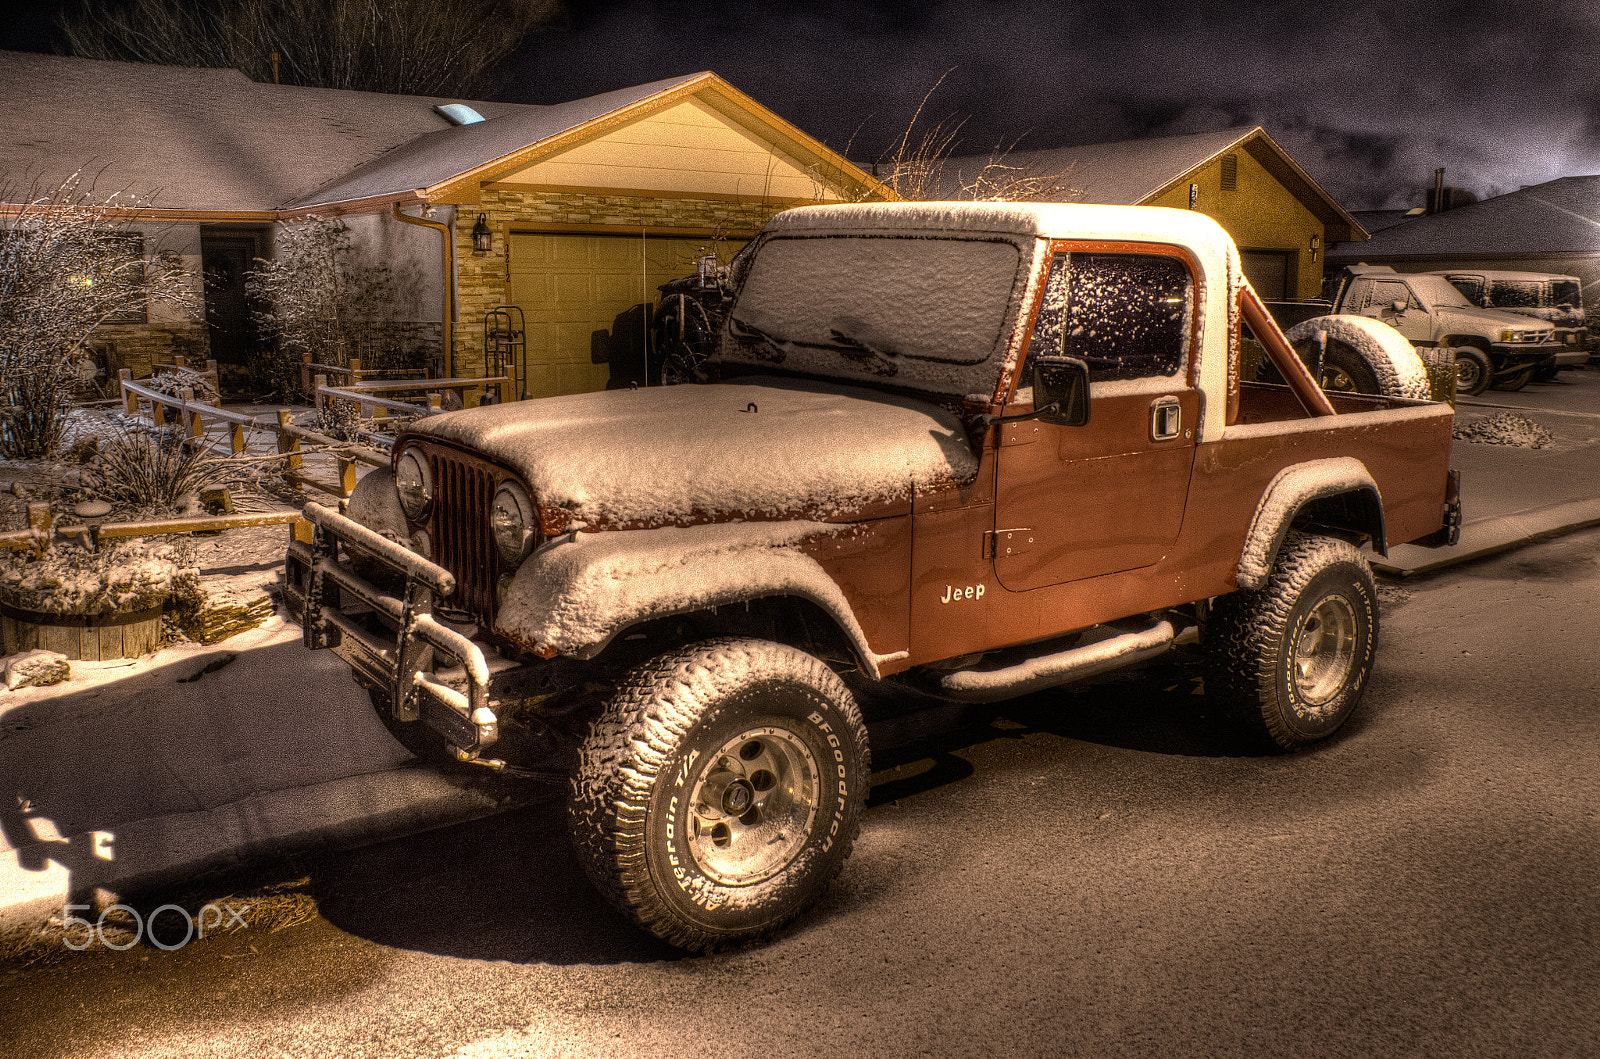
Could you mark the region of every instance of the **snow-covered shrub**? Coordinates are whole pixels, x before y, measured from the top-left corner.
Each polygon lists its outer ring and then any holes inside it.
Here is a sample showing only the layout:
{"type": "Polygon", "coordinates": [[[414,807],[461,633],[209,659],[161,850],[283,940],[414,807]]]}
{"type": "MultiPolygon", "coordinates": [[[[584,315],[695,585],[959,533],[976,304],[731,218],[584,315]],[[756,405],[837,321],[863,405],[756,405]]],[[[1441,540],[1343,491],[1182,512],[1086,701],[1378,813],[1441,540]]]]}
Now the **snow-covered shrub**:
{"type": "Polygon", "coordinates": [[[191,548],[173,544],[118,540],[107,543],[92,552],[73,544],[57,544],[38,558],[28,553],[6,553],[0,556],[0,599],[18,609],[56,615],[106,615],[132,612],[162,606],[174,594],[181,596],[199,591],[199,579],[191,548]]]}
{"type": "Polygon", "coordinates": [[[74,176],[45,194],[11,192],[26,203],[15,217],[0,221],[0,457],[35,458],[51,455],[59,445],[70,398],[83,378],[85,343],[100,324],[143,317],[152,298],[184,309],[193,306],[194,292],[180,268],[151,253],[140,234],[118,217],[118,212],[140,204],[118,194],[96,201],[74,176]]]}
{"type": "Polygon", "coordinates": [[[81,479],[83,486],[105,501],[150,516],[172,516],[192,508],[201,489],[224,482],[226,464],[204,447],[184,445],[180,433],[170,428],[162,431],[124,431],[103,440],[95,457],[85,466],[81,479]]]}
{"type": "Polygon", "coordinates": [[[350,232],[336,219],[311,217],[281,227],[272,261],[258,259],[256,268],[246,274],[247,291],[263,307],[254,313],[255,323],[275,347],[262,357],[258,381],[286,401],[299,396],[301,359],[308,353],[314,363],[345,367],[361,350],[366,333],[392,316],[395,286],[387,266],[363,265],[353,261],[350,232]]]}

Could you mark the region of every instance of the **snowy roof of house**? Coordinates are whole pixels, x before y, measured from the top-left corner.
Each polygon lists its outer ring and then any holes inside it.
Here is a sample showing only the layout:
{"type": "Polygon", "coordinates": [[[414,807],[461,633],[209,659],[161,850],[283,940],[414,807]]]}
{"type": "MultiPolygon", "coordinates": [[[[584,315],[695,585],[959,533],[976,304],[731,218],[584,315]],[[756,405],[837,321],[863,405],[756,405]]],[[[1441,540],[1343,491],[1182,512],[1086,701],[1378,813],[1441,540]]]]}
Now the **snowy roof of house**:
{"type": "Polygon", "coordinates": [[[1438,213],[1415,218],[1375,233],[1370,241],[1329,255],[1330,260],[1372,257],[1414,257],[1600,251],[1600,175],[1562,178],[1438,213]]]}
{"type": "Polygon", "coordinates": [[[1367,232],[1374,233],[1412,219],[1410,209],[1386,209],[1382,210],[1359,210],[1351,211],[1352,214],[1367,232]]]}
{"type": "Polygon", "coordinates": [[[833,167],[847,180],[873,181],[709,72],[689,74],[551,106],[285,86],[254,82],[235,69],[172,67],[0,50],[0,154],[9,161],[0,178],[0,201],[32,199],[79,171],[92,180],[96,197],[123,190],[157,209],[201,213],[272,214],[390,197],[416,199],[432,188],[432,201],[474,201],[478,176],[486,180],[543,145],[566,143],[645,104],[652,105],[707,89],[833,167]],[[465,102],[486,120],[459,126],[435,110],[436,105],[465,102]]]}
{"type": "MultiPolygon", "coordinates": [[[[0,148],[13,166],[4,199],[33,187],[45,191],[79,170],[93,179],[97,195],[125,190],[158,208],[210,212],[265,212],[281,208],[347,172],[423,135],[453,127],[432,106],[458,100],[261,84],[232,69],[174,67],[0,51],[0,139],[0,148]]],[[[511,104],[472,101],[474,108],[491,120],[527,108],[511,104]]]]}
{"type": "MultiPolygon", "coordinates": [[[[1003,151],[1003,165],[1027,168],[1032,174],[1064,174],[1064,182],[1080,194],[1076,201],[1101,204],[1136,205],[1149,201],[1219,155],[1238,149],[1246,150],[1330,227],[1329,239],[1359,238],[1364,233],[1355,220],[1260,127],[1039,150],[1003,151]]],[[[958,198],[961,186],[971,183],[993,155],[951,157],[944,173],[945,193],[958,198]]]]}

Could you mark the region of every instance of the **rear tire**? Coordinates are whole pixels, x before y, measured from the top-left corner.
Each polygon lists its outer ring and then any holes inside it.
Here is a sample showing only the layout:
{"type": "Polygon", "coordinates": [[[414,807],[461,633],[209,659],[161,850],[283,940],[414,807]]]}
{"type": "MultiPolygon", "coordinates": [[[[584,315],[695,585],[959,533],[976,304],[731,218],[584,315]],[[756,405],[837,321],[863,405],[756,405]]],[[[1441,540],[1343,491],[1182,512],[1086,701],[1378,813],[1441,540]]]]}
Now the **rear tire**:
{"type": "Polygon", "coordinates": [[[1492,385],[1495,390],[1506,392],[1516,392],[1524,388],[1532,379],[1536,370],[1535,366],[1529,365],[1502,376],[1495,378],[1492,385]]]}
{"type": "Polygon", "coordinates": [[[1217,696],[1240,725],[1262,744],[1292,751],[1304,749],[1334,734],[1355,709],[1370,673],[1378,635],[1378,612],[1374,582],[1366,562],[1352,544],[1334,538],[1296,534],[1286,540],[1263,589],[1238,591],[1213,602],[1207,628],[1207,694],[1217,696]]]}
{"type": "Polygon", "coordinates": [[[575,848],[591,879],[612,903],[646,930],[676,946],[709,952],[773,935],[818,900],[842,867],[858,833],[869,777],[867,734],[856,703],[839,678],[821,661],[787,645],[751,639],[720,639],[694,644],[641,665],[628,675],[584,742],[572,783],[569,819],[575,848]]]}
{"type": "Polygon", "coordinates": [[[1479,395],[1488,388],[1492,374],[1491,362],[1486,354],[1475,347],[1465,346],[1455,348],[1456,385],[1457,393],[1472,396],[1479,395]]]}

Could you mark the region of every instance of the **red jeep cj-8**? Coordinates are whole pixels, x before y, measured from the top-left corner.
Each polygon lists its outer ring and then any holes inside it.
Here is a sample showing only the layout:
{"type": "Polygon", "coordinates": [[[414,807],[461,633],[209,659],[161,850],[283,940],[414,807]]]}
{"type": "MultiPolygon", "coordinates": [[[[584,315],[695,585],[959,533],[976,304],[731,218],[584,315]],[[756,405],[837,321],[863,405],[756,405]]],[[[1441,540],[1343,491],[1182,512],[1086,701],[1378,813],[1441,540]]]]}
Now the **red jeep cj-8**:
{"type": "Polygon", "coordinates": [[[338,651],[392,730],[413,750],[514,773],[566,776],[578,854],[600,890],[650,932],[702,951],[772,933],[816,900],[849,855],[869,783],[867,727],[845,680],[904,684],[907,700],[997,701],[1147,659],[1196,626],[1212,663],[1205,689],[1264,743],[1297,750],[1333,734],[1357,704],[1372,665],[1379,623],[1372,579],[1358,546],[1450,542],[1460,518],[1449,460],[1452,408],[1427,401],[1424,370],[1404,338],[1370,320],[1339,332],[1375,363],[1384,395],[1323,394],[1243,279],[1235,246],[1214,221],[1193,212],[1134,207],[939,203],[811,207],[778,214],[729,269],[732,303],[707,384],[592,393],[472,409],[425,419],[395,442],[393,466],[362,479],[345,515],[307,504],[315,540],[290,546],[287,583],[309,647],[338,651]],[[1240,349],[1246,326],[1284,383],[1242,381],[1240,349]]]}

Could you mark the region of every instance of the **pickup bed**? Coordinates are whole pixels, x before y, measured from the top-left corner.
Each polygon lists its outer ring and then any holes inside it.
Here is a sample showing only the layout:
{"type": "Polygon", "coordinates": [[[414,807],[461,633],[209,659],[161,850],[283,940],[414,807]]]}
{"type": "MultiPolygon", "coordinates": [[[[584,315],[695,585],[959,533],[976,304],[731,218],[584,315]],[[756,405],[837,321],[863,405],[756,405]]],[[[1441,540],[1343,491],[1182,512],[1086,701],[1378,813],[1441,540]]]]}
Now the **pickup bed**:
{"type": "MultiPolygon", "coordinates": [[[[290,545],[286,583],[308,647],[338,650],[395,734],[418,752],[569,784],[573,842],[597,887],[648,931],[700,951],[772,935],[816,900],[848,857],[869,781],[868,730],[851,687],[895,685],[908,703],[1002,700],[1152,657],[1197,633],[1210,661],[1205,693],[1266,747],[1297,751],[1334,734],[1359,702],[1378,643],[1378,605],[1361,544],[1452,543],[1461,513],[1449,461],[1453,411],[1403,385],[1376,395],[1324,394],[1243,278],[1235,245],[1208,217],[1158,208],[936,203],[811,207],[779,213],[727,270],[728,309],[704,383],[593,393],[466,410],[426,419],[395,443],[393,468],[363,478],[345,514],[307,504],[315,538],[290,545]],[[1277,370],[1278,385],[1242,380],[1240,348],[1246,328],[1277,370]]],[[[1362,320],[1395,364],[1410,347],[1362,320]]]]}

